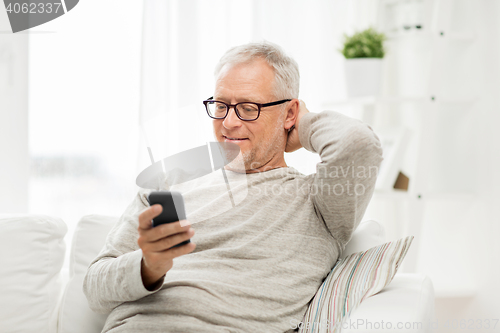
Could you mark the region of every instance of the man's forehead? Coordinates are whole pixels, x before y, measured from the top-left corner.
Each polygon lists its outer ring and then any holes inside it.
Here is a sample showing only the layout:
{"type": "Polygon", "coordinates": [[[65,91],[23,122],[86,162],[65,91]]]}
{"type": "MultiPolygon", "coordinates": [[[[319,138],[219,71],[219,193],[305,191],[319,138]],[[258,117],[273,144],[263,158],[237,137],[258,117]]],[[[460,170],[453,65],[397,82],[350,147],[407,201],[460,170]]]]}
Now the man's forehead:
{"type": "Polygon", "coordinates": [[[232,64],[227,64],[222,67],[216,79],[215,86],[215,98],[218,95],[224,95],[238,90],[238,98],[247,99],[249,100],[257,98],[263,98],[262,94],[270,93],[274,80],[274,72],[271,66],[263,59],[255,59],[254,61],[248,62],[232,64]]]}
{"type": "Polygon", "coordinates": [[[218,80],[215,86],[214,99],[225,100],[230,100],[234,98],[240,102],[243,101],[251,101],[258,102],[266,98],[262,95],[264,91],[262,82],[256,82],[253,84],[243,84],[234,85],[225,80],[218,80]]]}

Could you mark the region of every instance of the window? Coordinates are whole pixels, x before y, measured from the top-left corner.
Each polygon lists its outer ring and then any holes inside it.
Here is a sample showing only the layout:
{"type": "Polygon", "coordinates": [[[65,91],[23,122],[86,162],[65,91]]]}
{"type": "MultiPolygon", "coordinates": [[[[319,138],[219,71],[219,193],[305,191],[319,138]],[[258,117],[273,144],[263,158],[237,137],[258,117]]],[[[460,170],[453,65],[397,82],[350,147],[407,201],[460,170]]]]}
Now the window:
{"type": "Polygon", "coordinates": [[[74,228],[81,217],[87,214],[121,215],[136,193],[137,158],[139,146],[138,114],[139,110],[142,1],[82,1],[66,15],[30,31],[30,60],[29,139],[31,163],[31,171],[29,187],[29,213],[44,214],[61,217],[69,227],[66,239],[68,257],[74,228]]]}

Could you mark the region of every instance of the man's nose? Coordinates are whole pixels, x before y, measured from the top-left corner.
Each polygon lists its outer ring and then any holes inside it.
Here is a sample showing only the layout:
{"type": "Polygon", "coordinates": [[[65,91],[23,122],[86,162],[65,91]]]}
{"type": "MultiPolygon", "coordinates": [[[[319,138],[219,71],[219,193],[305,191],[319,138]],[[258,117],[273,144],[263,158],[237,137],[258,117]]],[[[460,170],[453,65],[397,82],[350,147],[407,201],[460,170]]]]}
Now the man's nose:
{"type": "Polygon", "coordinates": [[[242,122],[238,117],[236,113],[235,107],[231,107],[228,111],[228,113],[226,117],[223,122],[223,126],[228,129],[230,128],[241,127],[242,123],[241,125],[242,122]]]}

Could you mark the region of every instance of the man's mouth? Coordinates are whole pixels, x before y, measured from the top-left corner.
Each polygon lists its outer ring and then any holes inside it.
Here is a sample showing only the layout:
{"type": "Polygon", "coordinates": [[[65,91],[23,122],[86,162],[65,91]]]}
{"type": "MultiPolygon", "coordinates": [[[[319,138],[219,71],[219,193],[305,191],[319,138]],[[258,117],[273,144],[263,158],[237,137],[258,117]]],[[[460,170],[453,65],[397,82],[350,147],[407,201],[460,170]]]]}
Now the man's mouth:
{"type": "Polygon", "coordinates": [[[228,137],[223,135],[224,139],[230,141],[241,141],[248,140],[248,138],[238,138],[228,137]]]}

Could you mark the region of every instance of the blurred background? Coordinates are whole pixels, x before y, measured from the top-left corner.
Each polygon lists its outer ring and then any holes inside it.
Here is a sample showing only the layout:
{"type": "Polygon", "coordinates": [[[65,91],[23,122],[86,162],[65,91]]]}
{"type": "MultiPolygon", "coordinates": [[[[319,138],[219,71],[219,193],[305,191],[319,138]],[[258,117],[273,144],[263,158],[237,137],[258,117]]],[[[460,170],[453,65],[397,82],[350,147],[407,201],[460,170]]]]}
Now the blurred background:
{"type": "MultiPolygon", "coordinates": [[[[491,327],[473,331],[500,332],[500,323],[493,329],[494,319],[500,319],[500,259],[500,130],[500,2],[491,0],[312,0],[242,0],[238,1],[164,0],[86,0],[62,17],[24,32],[12,34],[6,13],[0,10],[0,204],[0,213],[21,213],[44,214],[61,217],[68,225],[67,243],[69,247],[76,223],[85,214],[121,215],[136,193],[135,177],[151,163],[147,151],[148,145],[157,159],[212,141],[211,124],[201,102],[213,94],[213,71],[218,60],[229,47],[253,41],[267,40],[278,44],[298,62],[301,75],[300,98],[305,101],[310,111],[335,110],[367,122],[382,140],[385,150],[375,194],[363,220],[376,219],[386,226],[388,242],[410,234],[416,237],[402,271],[426,273],[433,281],[436,294],[436,317],[445,320],[491,320],[491,327]],[[370,27],[385,34],[385,55],[381,61],[380,76],[364,76],[361,80],[376,80],[380,86],[372,92],[357,93],[350,90],[347,61],[339,50],[343,48],[344,36],[370,27]]],[[[320,157],[303,150],[286,156],[288,164],[307,174],[313,173],[320,157]]]]}

